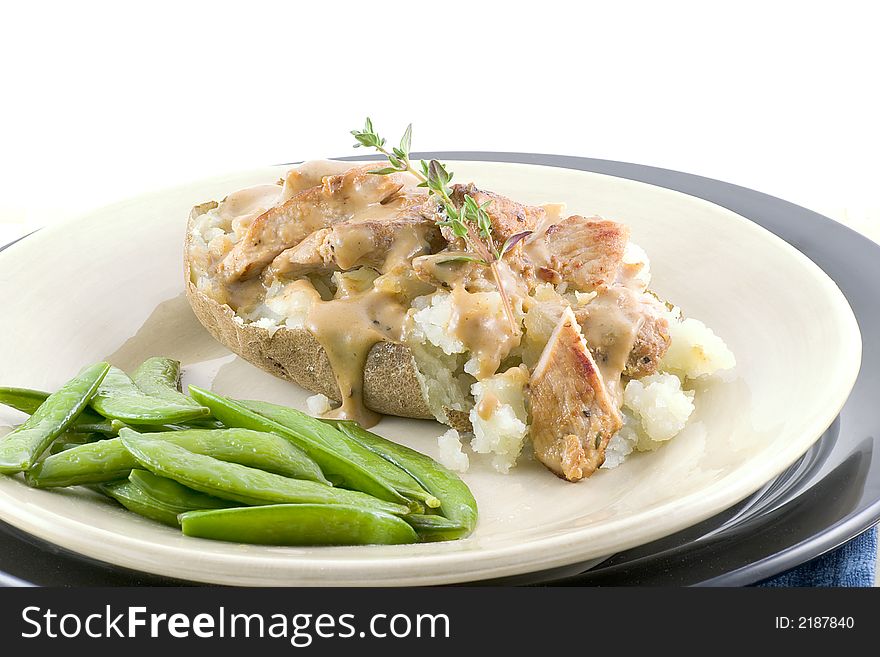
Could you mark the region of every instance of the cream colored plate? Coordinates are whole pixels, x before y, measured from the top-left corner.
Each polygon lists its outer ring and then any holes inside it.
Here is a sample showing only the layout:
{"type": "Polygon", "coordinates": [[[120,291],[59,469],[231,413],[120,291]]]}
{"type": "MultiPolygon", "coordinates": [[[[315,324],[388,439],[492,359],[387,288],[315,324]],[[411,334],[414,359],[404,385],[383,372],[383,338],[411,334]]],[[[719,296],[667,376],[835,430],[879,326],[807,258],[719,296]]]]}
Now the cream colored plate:
{"type": "MultiPolygon", "coordinates": [[[[479,460],[464,477],[479,501],[480,521],[474,536],[462,542],[388,547],[289,548],[239,545],[191,538],[127,512],[87,492],[29,490],[19,478],[0,477],[0,518],[24,531],[89,557],[139,570],[196,581],[243,585],[409,585],[460,582],[532,572],[591,560],[667,535],[715,514],[752,493],[799,457],[834,419],[855,381],[862,351],[858,326],[844,296],[822,271],[794,248],[738,215],[694,197],[637,182],[573,170],[515,164],[455,162],[456,177],[529,203],[565,201],[572,213],[603,215],[630,224],[634,239],[650,254],[655,290],[716,330],[736,353],[739,367],[724,378],[699,383],[694,416],[684,433],[655,453],[637,455],[616,470],[602,471],[580,484],[564,483],[535,462],[524,462],[507,476],[495,473],[479,460]]],[[[186,366],[185,380],[232,396],[269,400],[304,408],[305,391],[252,367],[213,341],[196,321],[183,296],[181,256],[184,226],[190,207],[247,185],[278,180],[283,168],[268,168],[204,181],[134,199],[45,230],[0,253],[0,384],[53,389],[89,362],[105,359],[129,369],[149,355],[165,355],[180,359],[186,366]]],[[[442,427],[437,423],[388,418],[377,427],[382,434],[433,455],[442,427]]],[[[0,426],[20,421],[20,414],[0,409],[0,426]]]]}

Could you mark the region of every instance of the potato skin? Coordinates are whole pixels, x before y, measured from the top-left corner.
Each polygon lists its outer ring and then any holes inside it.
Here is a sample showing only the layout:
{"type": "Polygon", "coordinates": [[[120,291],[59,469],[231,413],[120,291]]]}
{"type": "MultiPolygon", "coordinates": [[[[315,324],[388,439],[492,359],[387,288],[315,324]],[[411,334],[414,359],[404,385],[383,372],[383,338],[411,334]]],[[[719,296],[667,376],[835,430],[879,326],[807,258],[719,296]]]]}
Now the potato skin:
{"type": "MultiPolygon", "coordinates": [[[[216,340],[244,359],[271,374],[295,383],[312,392],[321,393],[338,402],[340,395],[328,358],[316,338],[308,330],[283,327],[273,332],[251,324],[245,325],[235,321],[235,312],[227,305],[222,305],[202,292],[192,283],[190,254],[192,241],[191,230],[195,219],[218,205],[212,201],[193,208],[187,228],[184,256],[184,273],[187,298],[198,320],[216,340]]],[[[368,356],[364,374],[364,402],[367,407],[379,413],[421,419],[434,419],[423,393],[411,351],[405,345],[381,341],[373,346],[368,356]]]]}

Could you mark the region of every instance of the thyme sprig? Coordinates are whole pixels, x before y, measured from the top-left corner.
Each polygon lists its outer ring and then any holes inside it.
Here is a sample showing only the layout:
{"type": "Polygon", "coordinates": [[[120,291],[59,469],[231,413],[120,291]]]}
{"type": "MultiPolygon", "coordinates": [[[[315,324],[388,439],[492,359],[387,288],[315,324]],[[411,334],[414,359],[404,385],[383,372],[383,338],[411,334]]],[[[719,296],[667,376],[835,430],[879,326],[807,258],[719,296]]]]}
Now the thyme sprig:
{"type": "Polygon", "coordinates": [[[517,243],[529,235],[531,231],[525,231],[512,236],[499,246],[494,239],[490,217],[487,210],[492,200],[479,204],[468,194],[464,194],[462,205],[457,205],[452,198],[452,191],[449,186],[454,175],[438,160],[419,160],[420,170],[414,167],[410,159],[412,124],[408,125],[398,146],[389,150],[385,147],[386,141],[374,129],[371,119],[367,117],[364,129],[351,131],[357,142],[354,147],[372,147],[387,157],[390,166],[372,170],[372,174],[385,175],[401,172],[409,172],[420,180],[419,187],[427,188],[441,202],[444,218],[438,221],[438,225],[449,227],[453,235],[465,241],[470,251],[478,256],[478,261],[487,266],[502,258],[517,243]]]}
{"type": "Polygon", "coordinates": [[[401,172],[408,172],[420,180],[419,187],[427,188],[430,195],[436,197],[443,210],[436,224],[448,228],[454,236],[463,240],[471,254],[450,257],[450,261],[471,261],[489,267],[502,299],[506,315],[515,333],[519,334],[519,325],[515,318],[508,294],[503,285],[498,263],[516,244],[529,235],[532,231],[524,231],[511,236],[499,246],[494,237],[488,209],[492,203],[491,199],[480,205],[470,194],[464,193],[462,202],[458,204],[452,199],[453,193],[449,186],[453,176],[441,162],[433,159],[429,161],[420,160],[418,169],[413,166],[410,157],[412,134],[412,124],[408,125],[398,145],[389,151],[385,146],[386,142],[374,129],[371,119],[367,116],[364,129],[351,131],[357,142],[354,147],[372,147],[387,157],[390,166],[369,171],[374,174],[385,175],[401,172]]]}

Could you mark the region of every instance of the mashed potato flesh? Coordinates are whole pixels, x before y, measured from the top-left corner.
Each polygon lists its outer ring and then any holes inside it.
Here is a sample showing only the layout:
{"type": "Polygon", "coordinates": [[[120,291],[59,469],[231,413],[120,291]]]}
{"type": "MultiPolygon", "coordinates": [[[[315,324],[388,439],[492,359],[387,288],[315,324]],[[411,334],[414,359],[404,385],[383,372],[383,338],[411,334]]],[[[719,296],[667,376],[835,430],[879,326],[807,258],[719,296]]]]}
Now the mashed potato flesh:
{"type": "Polygon", "coordinates": [[[676,374],[683,378],[694,379],[711,375],[719,371],[733,368],[736,364],[735,357],[723,340],[701,321],[691,318],[680,321],[670,321],[669,331],[671,343],[667,352],[660,363],[661,370],[676,374]]]}
{"type": "Polygon", "coordinates": [[[473,384],[471,390],[476,403],[469,415],[474,435],[471,446],[474,452],[491,455],[491,464],[496,471],[506,473],[514,466],[522,450],[528,431],[528,418],[525,406],[524,388],[528,381],[528,370],[524,367],[517,367],[473,384]]]}
{"type": "Polygon", "coordinates": [[[469,467],[469,457],[463,450],[463,445],[458,431],[454,429],[450,429],[438,438],[438,461],[443,465],[451,470],[461,472],[466,472],[469,467]]]}

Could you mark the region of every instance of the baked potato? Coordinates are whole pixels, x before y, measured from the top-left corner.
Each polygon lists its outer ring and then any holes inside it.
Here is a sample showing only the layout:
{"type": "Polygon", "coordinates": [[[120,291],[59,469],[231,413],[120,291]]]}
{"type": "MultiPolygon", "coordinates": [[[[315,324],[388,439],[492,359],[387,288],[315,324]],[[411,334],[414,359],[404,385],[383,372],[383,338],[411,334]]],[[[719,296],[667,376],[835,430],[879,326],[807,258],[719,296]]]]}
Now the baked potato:
{"type": "Polygon", "coordinates": [[[185,256],[186,294],[196,316],[215,339],[255,366],[341,404],[332,414],[372,424],[383,414],[437,420],[472,436],[473,451],[492,453],[495,468],[506,472],[531,436],[536,457],[562,478],[576,480],[590,475],[603,461],[610,442],[625,422],[624,390],[629,382],[656,374],[670,345],[670,324],[681,320],[648,291],[648,265],[645,253],[630,243],[627,227],[606,219],[562,215],[562,206],[526,206],[467,184],[452,186],[453,203],[474,202],[485,209],[494,243],[520,240],[490,266],[476,259],[461,236],[449,227],[442,205],[408,173],[375,174],[375,165],[357,166],[339,162],[311,162],[292,170],[279,182],[242,190],[192,208],[186,233],[185,256]]]}

